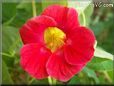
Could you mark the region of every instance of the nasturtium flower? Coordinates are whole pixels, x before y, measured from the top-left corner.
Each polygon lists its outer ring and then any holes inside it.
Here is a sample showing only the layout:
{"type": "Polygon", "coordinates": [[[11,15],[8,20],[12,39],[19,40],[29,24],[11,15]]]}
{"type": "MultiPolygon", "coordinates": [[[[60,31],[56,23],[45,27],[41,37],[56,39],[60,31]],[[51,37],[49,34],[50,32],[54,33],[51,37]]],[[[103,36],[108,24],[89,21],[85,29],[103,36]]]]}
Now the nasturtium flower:
{"type": "Polygon", "coordinates": [[[63,82],[67,81],[72,78],[75,74],[79,73],[83,68],[92,58],[94,54],[94,50],[95,38],[94,33],[89,29],[87,27],[81,26],[78,20],[78,14],[76,10],[72,8],[65,7],[57,5],[53,5],[48,7],[41,13],[41,15],[34,17],[30,19],[21,27],[20,31],[20,35],[24,44],[20,52],[21,59],[20,57],[20,63],[23,69],[31,75],[37,79],[41,79],[46,78],[49,76],[50,76],[60,81],[64,81],[63,82]]]}

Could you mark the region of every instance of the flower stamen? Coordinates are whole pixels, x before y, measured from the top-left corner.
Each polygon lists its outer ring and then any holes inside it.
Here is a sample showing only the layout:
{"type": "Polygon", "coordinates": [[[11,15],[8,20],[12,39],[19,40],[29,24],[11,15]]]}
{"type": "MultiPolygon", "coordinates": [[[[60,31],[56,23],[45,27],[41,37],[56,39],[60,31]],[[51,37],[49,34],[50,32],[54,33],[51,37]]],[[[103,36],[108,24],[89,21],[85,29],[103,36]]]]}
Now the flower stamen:
{"type": "Polygon", "coordinates": [[[51,49],[52,53],[53,52],[59,48],[64,44],[64,41],[66,36],[64,32],[58,28],[56,27],[49,27],[45,30],[44,35],[44,41],[46,45],[47,48],[51,49]]]}

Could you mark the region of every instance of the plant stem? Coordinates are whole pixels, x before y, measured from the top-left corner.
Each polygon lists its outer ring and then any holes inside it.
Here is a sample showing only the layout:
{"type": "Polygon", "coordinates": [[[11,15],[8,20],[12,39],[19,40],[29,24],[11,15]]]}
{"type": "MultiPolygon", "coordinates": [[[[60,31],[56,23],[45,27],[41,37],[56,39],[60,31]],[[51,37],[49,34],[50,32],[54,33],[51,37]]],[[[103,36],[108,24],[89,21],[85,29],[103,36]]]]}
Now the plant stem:
{"type": "Polygon", "coordinates": [[[112,83],[112,81],[107,72],[108,71],[105,71],[103,72],[107,80],[111,83],[112,83]]]}
{"type": "Polygon", "coordinates": [[[6,22],[3,23],[3,25],[8,25],[13,21],[16,16],[13,16],[11,19],[6,22]]]}
{"type": "Polygon", "coordinates": [[[36,1],[32,0],[32,2],[33,14],[34,18],[37,14],[36,11],[36,7],[35,2],[36,1]]]}
{"type": "Polygon", "coordinates": [[[49,85],[53,85],[53,83],[51,77],[49,75],[48,79],[49,85]]]}
{"type": "Polygon", "coordinates": [[[0,53],[2,55],[10,57],[14,57],[13,56],[7,53],[1,52],[3,53],[0,53]]]}
{"type": "Polygon", "coordinates": [[[52,77],[53,83],[53,85],[56,85],[57,80],[53,78],[52,77]]]}
{"type": "Polygon", "coordinates": [[[28,85],[29,85],[36,79],[32,78],[31,79],[28,83],[28,85]]]}
{"type": "Polygon", "coordinates": [[[86,20],[84,12],[81,12],[83,19],[83,26],[86,26],[86,20]]]}

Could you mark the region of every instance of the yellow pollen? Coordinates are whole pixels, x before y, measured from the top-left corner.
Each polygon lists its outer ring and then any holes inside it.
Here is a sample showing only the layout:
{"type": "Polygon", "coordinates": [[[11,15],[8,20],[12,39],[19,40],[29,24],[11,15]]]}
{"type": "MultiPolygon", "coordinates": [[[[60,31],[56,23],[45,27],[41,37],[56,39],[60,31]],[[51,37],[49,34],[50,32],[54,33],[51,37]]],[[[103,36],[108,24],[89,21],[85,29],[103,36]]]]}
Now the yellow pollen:
{"type": "Polygon", "coordinates": [[[52,53],[53,52],[59,48],[64,44],[64,41],[66,36],[64,32],[58,28],[56,27],[48,27],[44,32],[44,41],[45,43],[47,48],[51,49],[52,53]]]}

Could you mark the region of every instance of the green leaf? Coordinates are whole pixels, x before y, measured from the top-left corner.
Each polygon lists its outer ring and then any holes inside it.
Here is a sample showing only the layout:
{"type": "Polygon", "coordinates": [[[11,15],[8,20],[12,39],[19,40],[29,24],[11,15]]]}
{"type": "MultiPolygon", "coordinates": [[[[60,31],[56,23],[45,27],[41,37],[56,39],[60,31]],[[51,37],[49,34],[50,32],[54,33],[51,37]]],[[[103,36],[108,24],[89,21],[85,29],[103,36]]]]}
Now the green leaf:
{"type": "Polygon", "coordinates": [[[80,84],[80,80],[78,76],[77,75],[73,77],[68,83],[68,85],[73,85],[80,84]]]}
{"type": "Polygon", "coordinates": [[[93,58],[92,61],[87,64],[87,68],[88,67],[94,70],[99,71],[109,71],[113,70],[113,61],[111,60],[100,58],[93,58]]]}
{"type": "Polygon", "coordinates": [[[14,58],[12,58],[13,56],[10,57],[5,55],[2,53],[2,60],[4,60],[4,61],[8,67],[14,67],[14,58]]]}
{"type": "Polygon", "coordinates": [[[49,84],[47,78],[41,80],[37,80],[35,79],[29,84],[36,85],[45,85],[49,84]]]}
{"type": "Polygon", "coordinates": [[[5,63],[4,62],[3,60],[2,62],[2,84],[13,84],[13,82],[10,75],[8,71],[8,69],[5,63]]]}
{"type": "Polygon", "coordinates": [[[87,67],[86,66],[83,70],[83,72],[85,72],[87,76],[94,79],[97,85],[98,83],[99,85],[99,80],[96,75],[95,71],[87,67]]]}
{"type": "MultiPolygon", "coordinates": [[[[29,15],[33,16],[33,12],[32,3],[31,1],[27,3],[26,4],[26,0],[25,2],[23,1],[17,6],[17,10],[20,9],[24,9],[26,10],[24,11],[29,13],[29,15]]],[[[35,2],[36,9],[37,15],[41,13],[42,9],[41,7],[41,5],[42,7],[41,2],[35,2]],[[40,8],[40,9],[39,10],[39,8],[40,8]]]]}
{"type": "Polygon", "coordinates": [[[85,18],[85,26],[89,26],[90,21],[92,13],[93,13],[93,6],[92,5],[88,5],[80,14],[79,16],[79,20],[82,26],[83,24],[84,26],[84,16],[85,18]]]}
{"type": "Polygon", "coordinates": [[[17,3],[3,3],[2,6],[2,14],[3,18],[2,16],[3,20],[2,18],[4,24],[5,21],[6,22],[10,21],[10,19],[12,19],[16,14],[16,7],[17,3]]]}
{"type": "Polygon", "coordinates": [[[104,58],[112,60],[114,60],[114,56],[111,54],[103,50],[102,48],[98,47],[95,49],[94,57],[95,56],[99,58],[104,58]]]}
{"type": "Polygon", "coordinates": [[[114,68],[112,71],[108,71],[108,74],[111,79],[112,81],[113,79],[113,85],[114,83],[114,68]]]}
{"type": "Polygon", "coordinates": [[[83,0],[84,1],[76,0],[69,0],[68,3],[68,7],[69,7],[73,8],[77,10],[79,14],[85,10],[90,4],[92,1],[92,0],[85,1],[83,0]]]}
{"type": "Polygon", "coordinates": [[[68,7],[70,7],[76,9],[79,15],[79,20],[82,26],[83,25],[84,25],[85,22],[86,26],[88,26],[90,21],[90,18],[93,12],[93,6],[89,4],[93,1],[91,0],[86,1],[82,0],[84,1],[74,0],[69,0],[68,3],[68,7]]]}
{"type": "Polygon", "coordinates": [[[59,4],[60,5],[67,6],[67,0],[47,0],[49,1],[45,0],[42,0],[42,9],[44,9],[50,5],[59,4]]]}
{"type": "Polygon", "coordinates": [[[15,53],[16,47],[20,47],[21,46],[21,42],[19,34],[19,30],[17,28],[9,26],[3,26],[2,29],[2,51],[6,53],[7,52],[11,52],[13,55],[14,51],[15,53]]]}
{"type": "MultiPolygon", "coordinates": [[[[11,25],[16,27],[20,27],[29,19],[33,17],[33,13],[32,4],[31,2],[24,3],[26,2],[21,2],[21,3],[17,5],[17,12],[15,17],[11,23],[11,25]]],[[[38,16],[41,12],[42,10],[41,2],[36,2],[36,10],[38,16]]]]}
{"type": "Polygon", "coordinates": [[[18,29],[14,27],[8,26],[3,26],[2,31],[2,52],[0,54],[2,54],[3,59],[8,67],[13,67],[14,65],[14,60],[15,54],[19,54],[20,46],[21,48],[22,44],[20,38],[18,29]]]}

